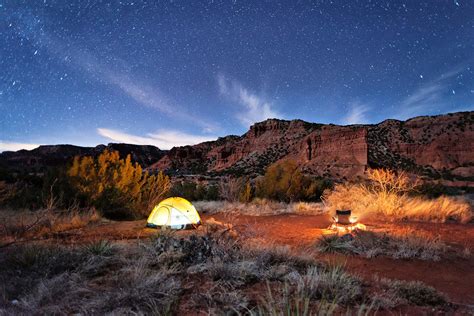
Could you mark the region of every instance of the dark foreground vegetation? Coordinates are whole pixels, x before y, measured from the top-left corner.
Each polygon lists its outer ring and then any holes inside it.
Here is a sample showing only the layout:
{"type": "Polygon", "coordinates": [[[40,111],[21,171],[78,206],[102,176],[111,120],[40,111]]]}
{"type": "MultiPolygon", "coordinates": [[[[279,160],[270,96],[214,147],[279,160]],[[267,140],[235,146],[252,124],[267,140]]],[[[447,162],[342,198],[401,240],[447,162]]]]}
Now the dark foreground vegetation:
{"type": "Polygon", "coordinates": [[[427,306],[429,311],[442,311],[451,309],[444,296],[423,283],[383,279],[375,279],[369,282],[346,272],[343,266],[316,261],[310,249],[303,254],[292,251],[286,247],[266,245],[240,235],[230,228],[217,225],[208,225],[192,233],[179,235],[168,231],[159,231],[152,239],[118,243],[101,240],[78,246],[56,246],[39,243],[13,246],[0,253],[0,314],[12,315],[23,314],[180,314],[192,311],[208,314],[295,315],[365,314],[405,306],[427,306]]]}

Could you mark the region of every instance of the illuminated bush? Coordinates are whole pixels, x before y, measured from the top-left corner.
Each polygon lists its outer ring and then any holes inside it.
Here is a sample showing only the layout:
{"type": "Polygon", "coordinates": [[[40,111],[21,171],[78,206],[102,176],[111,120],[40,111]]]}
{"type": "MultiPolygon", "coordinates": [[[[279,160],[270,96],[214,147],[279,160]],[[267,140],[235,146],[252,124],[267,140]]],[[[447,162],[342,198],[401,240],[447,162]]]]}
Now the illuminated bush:
{"type": "Polygon", "coordinates": [[[409,194],[417,187],[417,180],[412,180],[403,172],[398,174],[393,171],[380,169],[382,170],[368,170],[367,174],[369,181],[368,183],[354,184],[339,184],[335,186],[333,190],[327,190],[323,195],[323,200],[329,211],[333,212],[337,209],[351,209],[356,216],[363,217],[375,214],[383,215],[394,220],[402,220],[406,219],[423,221],[442,222],[453,220],[465,223],[471,221],[473,213],[469,204],[465,201],[444,196],[434,199],[429,199],[422,197],[413,197],[409,194]]]}
{"type": "Polygon", "coordinates": [[[138,163],[133,164],[129,154],[125,159],[121,159],[118,152],[105,150],[97,159],[90,157],[75,157],[72,165],[68,171],[68,175],[74,188],[87,199],[88,203],[94,205],[107,216],[117,218],[143,217],[149,214],[151,208],[161,200],[170,191],[170,181],[169,177],[160,172],[158,175],[151,175],[144,173],[141,167],[138,163]]]}

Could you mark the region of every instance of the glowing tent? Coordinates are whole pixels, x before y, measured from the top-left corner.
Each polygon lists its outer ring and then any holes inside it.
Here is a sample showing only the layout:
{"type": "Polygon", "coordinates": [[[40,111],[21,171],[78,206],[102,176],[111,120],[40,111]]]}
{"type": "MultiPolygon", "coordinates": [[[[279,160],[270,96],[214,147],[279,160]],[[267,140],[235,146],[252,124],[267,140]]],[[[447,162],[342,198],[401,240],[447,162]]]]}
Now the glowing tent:
{"type": "Polygon", "coordinates": [[[183,198],[177,197],[172,197],[162,201],[156,206],[154,208],[148,218],[147,223],[147,227],[151,227],[155,228],[165,226],[174,229],[184,229],[194,227],[201,223],[200,217],[194,206],[190,202],[183,198]]]}

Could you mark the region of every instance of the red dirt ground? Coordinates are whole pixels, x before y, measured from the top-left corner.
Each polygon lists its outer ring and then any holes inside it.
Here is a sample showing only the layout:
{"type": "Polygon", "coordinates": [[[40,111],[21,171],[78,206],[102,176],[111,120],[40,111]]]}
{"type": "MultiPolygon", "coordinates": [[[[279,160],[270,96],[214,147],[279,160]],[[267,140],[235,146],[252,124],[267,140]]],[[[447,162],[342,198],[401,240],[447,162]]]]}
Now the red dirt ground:
{"type": "MultiPolygon", "coordinates": [[[[399,260],[383,257],[367,259],[361,257],[325,254],[318,254],[319,259],[341,262],[345,263],[347,269],[369,280],[375,276],[393,279],[412,280],[418,280],[434,287],[448,296],[451,302],[463,305],[474,305],[474,255],[470,255],[469,259],[461,258],[443,259],[439,262],[416,260],[399,260]]],[[[240,233],[249,234],[282,245],[287,245],[295,249],[304,249],[310,247],[329,225],[330,221],[328,216],[290,215],[258,216],[249,216],[241,215],[231,216],[220,214],[209,216],[203,215],[203,222],[212,217],[219,221],[233,224],[240,233]]],[[[157,232],[153,229],[145,228],[145,221],[106,222],[106,221],[83,228],[69,231],[53,236],[66,243],[83,243],[88,240],[106,239],[125,240],[147,237],[157,232]]],[[[461,249],[467,247],[474,251],[474,224],[400,223],[365,223],[372,227],[376,226],[377,230],[403,228],[413,228],[435,235],[439,235],[442,240],[452,246],[461,249]]]]}

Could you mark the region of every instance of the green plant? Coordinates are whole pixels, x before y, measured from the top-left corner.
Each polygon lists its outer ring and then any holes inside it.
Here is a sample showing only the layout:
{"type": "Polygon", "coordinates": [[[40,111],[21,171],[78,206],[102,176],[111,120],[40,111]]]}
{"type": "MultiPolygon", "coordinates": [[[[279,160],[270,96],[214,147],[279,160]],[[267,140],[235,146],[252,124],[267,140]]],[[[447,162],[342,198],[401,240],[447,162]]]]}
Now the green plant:
{"type": "Polygon", "coordinates": [[[302,173],[297,162],[293,160],[284,160],[275,163],[268,167],[263,177],[257,181],[256,190],[256,197],[264,198],[287,202],[291,201],[310,200],[318,200],[325,189],[329,188],[333,185],[329,181],[321,179],[314,179],[302,173]]]}
{"type": "Polygon", "coordinates": [[[68,175],[73,186],[78,192],[86,197],[89,204],[94,205],[103,212],[105,216],[117,219],[143,217],[149,213],[151,207],[155,204],[167,194],[170,188],[170,178],[161,172],[156,175],[150,175],[142,170],[138,163],[132,164],[130,154],[124,159],[120,159],[119,152],[106,150],[95,159],[89,156],[83,157],[75,157],[72,165],[68,171],[68,175]]]}
{"type": "Polygon", "coordinates": [[[93,255],[102,256],[109,256],[113,254],[114,250],[114,248],[110,241],[106,240],[100,240],[87,245],[85,248],[87,252],[93,255]]]}

